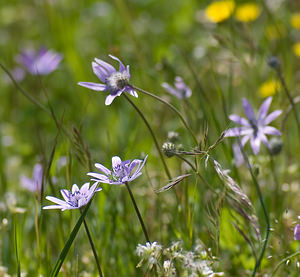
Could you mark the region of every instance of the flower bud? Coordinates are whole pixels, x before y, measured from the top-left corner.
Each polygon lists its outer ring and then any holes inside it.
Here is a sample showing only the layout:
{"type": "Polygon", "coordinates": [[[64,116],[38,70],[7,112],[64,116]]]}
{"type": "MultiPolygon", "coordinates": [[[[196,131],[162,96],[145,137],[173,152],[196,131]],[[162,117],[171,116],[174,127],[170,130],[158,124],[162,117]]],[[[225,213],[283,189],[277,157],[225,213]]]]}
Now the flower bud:
{"type": "Polygon", "coordinates": [[[174,143],[170,142],[165,142],[162,146],[162,150],[165,155],[169,158],[175,155],[176,153],[176,147],[174,143]]]}
{"type": "Polygon", "coordinates": [[[276,155],[280,153],[282,149],[283,143],[281,139],[276,137],[273,137],[270,141],[270,151],[271,155],[276,155]]]}
{"type": "Polygon", "coordinates": [[[271,68],[275,69],[279,69],[280,65],[280,63],[277,57],[275,56],[270,56],[268,60],[268,64],[271,68]]]}

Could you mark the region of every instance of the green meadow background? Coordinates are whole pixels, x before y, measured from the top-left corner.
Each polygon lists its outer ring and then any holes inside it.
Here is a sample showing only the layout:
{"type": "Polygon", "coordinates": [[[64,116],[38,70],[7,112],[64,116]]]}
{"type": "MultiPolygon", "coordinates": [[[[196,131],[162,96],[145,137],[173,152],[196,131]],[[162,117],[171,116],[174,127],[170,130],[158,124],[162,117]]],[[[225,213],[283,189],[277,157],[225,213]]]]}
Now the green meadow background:
{"type": "MultiPolygon", "coordinates": [[[[262,238],[258,240],[251,224],[237,213],[224,185],[210,162],[205,167],[205,157],[197,157],[199,170],[205,182],[194,174],[171,189],[160,194],[155,191],[170,182],[166,174],[150,134],[142,120],[124,97],[117,97],[109,107],[104,104],[106,92],[95,92],[77,85],[79,81],[99,82],[92,70],[91,62],[96,57],[118,66],[107,54],[119,57],[125,65],[130,64],[131,83],[163,98],[182,112],[204,149],[213,144],[226,129],[234,126],[227,116],[233,113],[243,115],[242,98],[247,98],[256,111],[267,96],[274,96],[269,112],[282,108],[283,114],[270,124],[282,131],[283,148],[277,156],[270,156],[264,144],[256,157],[247,143],[245,150],[254,169],[270,219],[271,233],[261,265],[256,276],[270,276],[280,261],[300,250],[299,243],[293,239],[293,229],[299,221],[300,205],[300,145],[299,134],[293,113],[289,113],[284,124],[286,112],[290,104],[276,73],[267,63],[269,57],[274,54],[280,62],[283,76],[291,95],[296,98],[299,94],[300,76],[300,23],[292,20],[300,9],[299,1],[252,1],[260,11],[254,21],[244,22],[235,17],[234,12],[221,22],[213,23],[205,15],[205,10],[213,1],[169,1],[145,0],[77,1],[65,0],[21,1],[0,1],[0,62],[10,71],[17,67],[16,57],[23,49],[45,46],[64,55],[58,69],[46,76],[34,76],[27,74],[18,84],[35,99],[53,112],[62,129],[58,128],[53,117],[25,97],[12,82],[4,71],[0,72],[0,276],[16,276],[21,272],[23,276],[49,276],[70,234],[80,215],[79,211],[41,210],[51,203],[45,199],[46,194],[60,197],[60,189],[69,188],[75,183],[80,186],[89,180],[87,172],[96,170],[93,164],[97,162],[111,168],[111,156],[120,156],[122,160],[148,157],[142,176],[130,184],[147,227],[150,239],[166,247],[177,241],[182,241],[186,251],[191,251],[198,240],[216,257],[212,266],[216,272],[224,272],[224,276],[250,276],[255,266],[255,254],[259,256],[266,231],[264,213],[247,166],[235,167],[232,150],[233,138],[226,138],[209,153],[225,169],[231,169],[230,175],[240,186],[252,202],[262,238]],[[22,173],[30,178],[34,165],[39,162],[43,163],[45,190],[41,198],[22,187],[19,178],[22,173]],[[163,81],[173,85],[175,76],[181,76],[193,92],[192,97],[182,101],[169,94],[160,86],[163,81]],[[242,234],[249,236],[250,244],[242,234]]],[[[91,231],[105,276],[157,276],[145,266],[135,268],[140,260],[135,251],[138,244],[145,244],[145,239],[125,186],[111,186],[103,184],[103,191],[96,193],[86,218],[91,231]]],[[[128,96],[142,111],[152,127],[161,146],[167,140],[169,130],[179,132],[181,149],[192,152],[196,146],[177,116],[163,104],[139,92],[138,99],[128,96]]],[[[81,227],[58,276],[97,276],[96,265],[83,227],[81,227]]],[[[280,266],[274,276],[299,276],[299,260],[297,255],[280,266]]],[[[191,172],[190,167],[177,157],[165,158],[173,178],[191,172]]],[[[235,1],[236,9],[246,1],[235,1]]],[[[192,162],[194,157],[185,157],[192,162]]]]}

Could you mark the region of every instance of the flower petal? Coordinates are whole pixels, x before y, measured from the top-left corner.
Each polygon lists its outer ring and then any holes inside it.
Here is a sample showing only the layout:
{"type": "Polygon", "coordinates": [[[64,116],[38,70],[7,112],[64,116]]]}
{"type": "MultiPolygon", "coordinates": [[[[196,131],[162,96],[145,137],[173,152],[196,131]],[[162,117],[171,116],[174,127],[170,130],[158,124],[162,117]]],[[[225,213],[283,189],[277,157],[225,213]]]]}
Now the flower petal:
{"type": "Polygon", "coordinates": [[[73,184],[72,188],[72,192],[73,194],[78,191],[80,191],[79,187],[75,184],[73,184]]]}
{"type": "Polygon", "coordinates": [[[119,166],[122,162],[120,157],[116,156],[115,156],[113,157],[112,158],[112,165],[113,169],[114,169],[119,166]]]}
{"type": "Polygon", "coordinates": [[[94,60],[105,69],[107,70],[109,74],[111,74],[117,71],[116,70],[112,65],[111,65],[102,60],[95,58],[94,60]]]}
{"type": "Polygon", "coordinates": [[[83,194],[88,192],[89,190],[89,185],[90,185],[88,182],[83,185],[82,186],[80,189],[80,192],[83,194]]]}
{"type": "Polygon", "coordinates": [[[63,207],[64,206],[56,205],[48,205],[50,206],[45,206],[41,209],[62,209],[63,207]]]}
{"type": "Polygon", "coordinates": [[[97,168],[101,171],[107,175],[110,175],[111,173],[111,171],[107,168],[101,164],[97,163],[95,165],[96,169],[97,168]]]}
{"type": "Polygon", "coordinates": [[[93,177],[97,179],[96,181],[101,181],[99,182],[107,181],[110,179],[105,175],[97,173],[92,172],[88,172],[90,173],[87,173],[87,175],[93,177]]]}
{"type": "Polygon", "coordinates": [[[230,120],[231,120],[236,123],[242,125],[250,127],[250,125],[248,121],[244,118],[234,114],[232,114],[229,116],[230,120]]]}
{"type": "Polygon", "coordinates": [[[69,197],[71,193],[69,190],[63,189],[62,188],[61,193],[66,202],[69,201],[69,197]]]}
{"type": "Polygon", "coordinates": [[[258,136],[254,137],[253,135],[250,139],[250,143],[253,151],[256,156],[259,152],[260,148],[260,142],[261,142],[258,136]]]}
{"type": "Polygon", "coordinates": [[[124,65],[121,61],[121,60],[116,57],[112,55],[109,55],[109,57],[119,62],[120,63],[119,72],[121,72],[121,73],[126,70],[124,65]]]}
{"type": "Polygon", "coordinates": [[[91,89],[97,91],[105,91],[106,89],[106,85],[97,83],[89,82],[79,82],[78,85],[91,89]]]}
{"type": "Polygon", "coordinates": [[[282,133],[275,128],[270,126],[266,126],[262,128],[262,132],[266,134],[273,135],[275,135],[280,136],[281,134],[282,133]]]}
{"type": "Polygon", "coordinates": [[[257,120],[259,125],[259,122],[263,122],[263,121],[265,118],[268,112],[272,99],[272,97],[268,97],[262,104],[259,110],[257,120]]]}
{"type": "Polygon", "coordinates": [[[282,112],[281,110],[277,110],[275,111],[270,114],[264,119],[262,124],[265,125],[267,125],[278,117],[282,112]]]}
{"type": "Polygon", "coordinates": [[[182,95],[175,89],[167,83],[163,83],[161,84],[162,86],[165,90],[179,99],[182,99],[182,95]]]}
{"type": "Polygon", "coordinates": [[[109,94],[106,98],[105,102],[105,106],[106,104],[107,106],[111,104],[113,101],[118,95],[113,95],[109,94]]]}
{"type": "Polygon", "coordinates": [[[248,120],[252,120],[252,121],[256,122],[255,116],[251,105],[244,97],[242,101],[245,114],[247,116],[248,120]]]}
{"type": "Polygon", "coordinates": [[[109,73],[102,67],[97,64],[98,63],[92,62],[93,71],[96,76],[104,83],[105,83],[106,79],[109,75],[109,73]]]}
{"type": "Polygon", "coordinates": [[[66,205],[66,202],[62,200],[52,196],[47,196],[46,199],[57,204],[62,205],[66,205]]]}
{"type": "Polygon", "coordinates": [[[253,129],[249,127],[234,127],[236,128],[232,128],[225,131],[225,133],[224,137],[230,137],[246,135],[253,133],[253,129]]]}

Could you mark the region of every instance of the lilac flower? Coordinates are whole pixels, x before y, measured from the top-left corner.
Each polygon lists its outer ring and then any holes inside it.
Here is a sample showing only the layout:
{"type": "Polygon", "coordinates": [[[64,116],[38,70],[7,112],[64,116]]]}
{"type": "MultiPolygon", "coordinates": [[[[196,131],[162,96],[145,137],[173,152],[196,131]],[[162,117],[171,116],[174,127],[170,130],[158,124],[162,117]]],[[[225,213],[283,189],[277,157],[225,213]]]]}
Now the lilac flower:
{"type": "Polygon", "coordinates": [[[42,186],[43,174],[43,169],[41,164],[36,164],[34,167],[33,171],[32,178],[29,178],[24,175],[21,175],[20,177],[20,181],[23,187],[33,192],[40,191],[41,191],[42,186]]]}
{"type": "Polygon", "coordinates": [[[113,59],[118,61],[120,65],[118,71],[111,65],[107,63],[102,60],[95,58],[95,62],[92,63],[93,70],[95,74],[104,84],[95,83],[89,82],[79,82],[78,85],[97,91],[107,91],[111,93],[106,97],[105,105],[110,105],[116,97],[121,95],[123,92],[127,92],[134,97],[138,97],[138,95],[134,89],[129,85],[130,74],[129,69],[129,65],[125,68],[124,64],[117,58],[111,55],[108,56],[113,59]]]}
{"type": "Polygon", "coordinates": [[[100,187],[96,189],[98,182],[95,182],[91,187],[90,189],[89,187],[89,183],[86,183],[79,189],[77,185],[75,183],[72,187],[72,191],[71,191],[64,189],[61,190],[61,193],[65,201],[62,200],[55,197],[49,196],[46,197],[46,199],[53,202],[58,205],[52,205],[43,207],[43,209],[60,209],[63,211],[71,209],[76,209],[80,208],[88,203],[94,194],[94,193],[103,190],[100,187]]]}
{"type": "Polygon", "coordinates": [[[267,125],[271,122],[281,114],[282,110],[277,110],[268,115],[267,114],[273,97],[268,97],[263,103],[260,108],[256,119],[252,107],[249,102],[245,99],[243,99],[243,106],[247,119],[246,119],[234,114],[230,115],[229,118],[234,122],[243,126],[230,129],[226,131],[225,136],[226,137],[244,136],[241,140],[242,147],[250,138],[250,143],[254,154],[258,154],[260,149],[260,143],[263,142],[270,149],[270,145],[267,139],[266,135],[282,135],[279,131],[273,127],[267,125]]]}
{"type": "Polygon", "coordinates": [[[174,82],[175,88],[171,86],[167,83],[162,83],[162,87],[163,87],[171,94],[175,96],[179,99],[189,98],[191,96],[192,92],[190,88],[183,82],[182,78],[177,76],[175,79],[175,84],[174,82]]]}
{"type": "Polygon", "coordinates": [[[294,229],[294,239],[296,240],[300,240],[300,224],[297,224],[294,229]]]}
{"type": "Polygon", "coordinates": [[[51,50],[48,50],[44,48],[41,48],[37,54],[34,50],[30,49],[24,51],[17,57],[17,61],[21,64],[33,75],[46,75],[50,73],[55,70],[58,66],[62,59],[62,55],[55,52],[51,50]]]}
{"type": "Polygon", "coordinates": [[[147,159],[147,155],[144,160],[134,159],[132,162],[131,160],[121,161],[120,157],[114,156],[112,159],[112,171],[108,169],[104,166],[102,164],[96,163],[95,166],[97,168],[105,174],[101,174],[92,172],[90,172],[86,175],[96,178],[90,180],[95,181],[102,183],[106,183],[114,185],[120,185],[126,182],[132,181],[141,175],[142,173],[140,172],[144,165],[147,159]]]}

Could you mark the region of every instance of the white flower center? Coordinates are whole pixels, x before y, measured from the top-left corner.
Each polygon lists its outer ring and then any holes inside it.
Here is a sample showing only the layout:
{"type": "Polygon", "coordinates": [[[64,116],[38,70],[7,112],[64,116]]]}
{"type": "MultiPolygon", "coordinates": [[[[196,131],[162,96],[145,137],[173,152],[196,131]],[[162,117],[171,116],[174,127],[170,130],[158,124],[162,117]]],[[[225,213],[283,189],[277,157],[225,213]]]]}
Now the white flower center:
{"type": "Polygon", "coordinates": [[[112,92],[112,93],[116,93],[120,90],[124,88],[129,83],[129,79],[126,71],[121,72],[116,72],[110,75],[106,80],[106,85],[108,86],[108,90],[112,92]]]}
{"type": "Polygon", "coordinates": [[[69,199],[69,204],[75,207],[78,207],[78,204],[79,200],[83,199],[87,200],[87,197],[85,193],[81,193],[80,191],[75,191],[74,193],[70,194],[69,199]]]}

